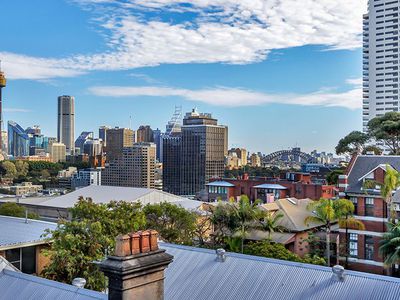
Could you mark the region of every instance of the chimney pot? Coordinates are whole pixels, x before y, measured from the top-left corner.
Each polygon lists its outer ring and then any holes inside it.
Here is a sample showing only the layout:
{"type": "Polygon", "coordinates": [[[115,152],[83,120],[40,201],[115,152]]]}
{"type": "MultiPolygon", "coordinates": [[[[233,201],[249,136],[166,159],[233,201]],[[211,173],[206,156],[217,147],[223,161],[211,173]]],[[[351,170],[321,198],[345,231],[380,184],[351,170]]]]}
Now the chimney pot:
{"type": "Polygon", "coordinates": [[[150,230],[150,247],[151,251],[154,251],[159,249],[158,244],[158,232],[155,230],[150,230]]]}
{"type": "Polygon", "coordinates": [[[140,234],[138,233],[132,233],[130,234],[131,242],[131,251],[132,255],[139,254],[141,252],[140,247],[140,234]]]}
{"type": "Polygon", "coordinates": [[[140,240],[140,247],[141,253],[145,253],[150,252],[150,232],[148,231],[144,231],[141,233],[140,240]]]}
{"type": "Polygon", "coordinates": [[[118,235],[116,239],[115,252],[115,256],[120,257],[130,256],[131,254],[130,236],[128,235],[118,235]]]}

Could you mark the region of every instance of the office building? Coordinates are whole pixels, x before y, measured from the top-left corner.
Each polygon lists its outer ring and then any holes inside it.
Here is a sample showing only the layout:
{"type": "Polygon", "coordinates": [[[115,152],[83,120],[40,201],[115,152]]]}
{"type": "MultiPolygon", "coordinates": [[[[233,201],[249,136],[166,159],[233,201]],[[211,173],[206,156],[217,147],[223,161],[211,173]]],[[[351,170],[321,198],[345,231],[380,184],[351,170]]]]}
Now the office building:
{"type": "Polygon", "coordinates": [[[148,125],[143,125],[138,128],[136,135],[136,142],[139,143],[143,142],[148,143],[153,143],[154,141],[154,133],[150,126],[148,125]]]}
{"type": "Polygon", "coordinates": [[[30,143],[29,136],[26,134],[24,129],[14,121],[8,121],[8,145],[9,155],[16,157],[28,156],[29,154],[29,147],[30,143]]]}
{"type": "Polygon", "coordinates": [[[162,148],[163,144],[162,140],[164,136],[164,135],[157,127],[157,129],[153,131],[153,138],[154,142],[156,145],[156,157],[157,161],[162,163],[162,148]]]}
{"type": "Polygon", "coordinates": [[[205,184],[207,184],[211,178],[219,178],[223,176],[224,172],[224,167],[226,136],[227,131],[226,126],[219,125],[216,119],[212,118],[211,114],[200,113],[195,108],[191,112],[186,114],[181,129],[181,134],[175,136],[165,137],[163,141],[163,182],[164,190],[168,192],[180,195],[195,195],[205,189],[205,184]]]}
{"type": "Polygon", "coordinates": [[[381,116],[388,112],[395,111],[399,111],[399,55],[398,51],[399,47],[399,21],[398,12],[400,2],[391,0],[368,1],[368,13],[364,15],[363,22],[363,130],[367,131],[367,122],[377,116],[381,116]]]}
{"type": "Polygon", "coordinates": [[[75,145],[75,149],[80,152],[78,153],[80,154],[84,152],[84,146],[85,142],[92,140],[93,140],[94,136],[93,132],[83,131],[77,139],[76,138],[75,145]]]}
{"type": "Polygon", "coordinates": [[[83,169],[85,170],[80,170],[76,173],[72,174],[71,181],[71,189],[75,190],[75,189],[92,185],[99,186],[101,185],[101,169],[83,169]]]}
{"type": "Polygon", "coordinates": [[[132,129],[115,127],[113,128],[107,129],[106,134],[106,148],[107,160],[110,162],[122,155],[124,148],[128,147],[132,147],[134,143],[134,137],[135,133],[132,129]]]}
{"type": "Polygon", "coordinates": [[[26,133],[29,137],[30,142],[29,151],[29,155],[33,156],[45,153],[47,148],[48,148],[48,138],[41,134],[41,128],[37,125],[32,126],[34,127],[28,127],[25,131],[26,133]]]}
{"type": "Polygon", "coordinates": [[[66,146],[62,143],[58,143],[57,142],[49,144],[49,152],[53,162],[65,162],[66,160],[66,146]]]}
{"type": "Polygon", "coordinates": [[[57,134],[57,138],[59,143],[63,143],[66,147],[67,154],[72,155],[74,154],[75,147],[74,143],[75,139],[75,112],[74,97],[70,96],[59,96],[58,99],[58,119],[57,134]]]}
{"type": "Polygon", "coordinates": [[[133,187],[154,188],[156,152],[156,147],[154,143],[139,143],[129,147],[123,148],[122,154],[108,163],[102,173],[102,185],[116,186],[133,187]]]}
{"type": "Polygon", "coordinates": [[[83,145],[83,149],[82,153],[91,156],[91,157],[101,155],[103,154],[103,147],[102,140],[98,139],[95,139],[91,140],[87,140],[83,145]]]}
{"type": "Polygon", "coordinates": [[[104,125],[99,127],[99,139],[101,139],[103,143],[103,147],[106,147],[107,134],[107,130],[112,128],[109,126],[104,126],[104,125]]]}
{"type": "MultiPolygon", "coordinates": [[[[4,74],[5,73],[1,71],[1,64],[0,67],[0,130],[4,129],[3,128],[3,122],[2,105],[2,89],[6,87],[6,78],[4,74]]],[[[4,136],[0,135],[0,151],[1,153],[3,149],[3,145],[4,141],[2,139],[3,137],[4,136]]]]}

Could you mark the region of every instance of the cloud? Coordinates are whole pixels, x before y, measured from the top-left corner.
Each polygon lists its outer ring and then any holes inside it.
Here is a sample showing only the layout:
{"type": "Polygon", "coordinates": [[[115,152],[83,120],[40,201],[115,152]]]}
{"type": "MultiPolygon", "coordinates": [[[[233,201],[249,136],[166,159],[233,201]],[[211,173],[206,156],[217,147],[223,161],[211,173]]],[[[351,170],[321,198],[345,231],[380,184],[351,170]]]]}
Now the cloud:
{"type": "Polygon", "coordinates": [[[349,79],[345,82],[348,83],[346,84],[353,85],[361,87],[363,83],[363,78],[351,78],[353,79],[349,79]]]}
{"type": "Polygon", "coordinates": [[[163,64],[208,63],[246,64],[266,60],[269,51],[307,45],[321,45],[328,49],[354,49],[361,46],[362,16],[366,9],[367,0],[357,1],[339,0],[203,0],[184,1],[180,0],[75,0],[74,2],[91,11],[95,21],[101,29],[109,49],[103,53],[86,53],[61,59],[51,58],[40,58],[10,53],[0,53],[0,57],[4,62],[4,69],[12,79],[40,79],[75,76],[94,70],[125,70],[148,66],[155,66],[163,64]]]}
{"type": "Polygon", "coordinates": [[[357,87],[345,92],[338,92],[330,91],[328,92],[324,89],[308,94],[270,94],[239,88],[219,87],[195,90],[168,87],[148,86],[133,87],[121,86],[97,86],[89,88],[89,92],[93,95],[107,97],[137,97],[141,96],[160,97],[180,97],[187,100],[206,103],[212,105],[230,107],[253,106],[269,104],[281,104],[311,106],[342,107],[350,109],[357,109],[361,107],[362,90],[357,87]]]}
{"type": "Polygon", "coordinates": [[[18,108],[3,108],[4,113],[5,112],[16,113],[25,113],[30,112],[32,111],[28,109],[18,108]]]}

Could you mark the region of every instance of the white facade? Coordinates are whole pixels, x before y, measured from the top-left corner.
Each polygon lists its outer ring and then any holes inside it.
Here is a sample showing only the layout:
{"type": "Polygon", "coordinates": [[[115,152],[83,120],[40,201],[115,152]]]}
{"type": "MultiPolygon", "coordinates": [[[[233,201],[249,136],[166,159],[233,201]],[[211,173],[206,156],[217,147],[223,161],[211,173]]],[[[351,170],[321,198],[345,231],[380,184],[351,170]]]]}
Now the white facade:
{"type": "Polygon", "coordinates": [[[399,36],[399,14],[398,16],[400,0],[369,0],[368,6],[369,6],[368,14],[364,15],[363,26],[363,126],[363,130],[366,131],[368,121],[377,116],[381,116],[390,111],[399,111],[399,102],[398,98],[399,86],[399,46],[398,42],[399,36]]]}
{"type": "Polygon", "coordinates": [[[95,186],[101,186],[101,169],[89,169],[85,170],[79,170],[79,172],[72,175],[71,184],[72,189],[76,189],[76,188],[94,185],[95,186]]]}

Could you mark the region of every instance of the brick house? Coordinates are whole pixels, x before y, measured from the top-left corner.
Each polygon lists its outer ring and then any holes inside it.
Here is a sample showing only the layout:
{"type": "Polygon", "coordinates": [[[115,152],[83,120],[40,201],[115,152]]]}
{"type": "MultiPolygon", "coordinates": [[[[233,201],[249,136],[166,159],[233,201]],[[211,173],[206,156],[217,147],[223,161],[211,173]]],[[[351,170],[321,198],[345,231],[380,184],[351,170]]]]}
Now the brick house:
{"type": "Polygon", "coordinates": [[[357,155],[353,156],[344,175],[339,175],[339,196],[347,198],[352,201],[355,207],[355,218],[362,221],[365,226],[365,230],[348,229],[348,234],[346,239],[345,229],[340,229],[340,235],[341,243],[348,246],[349,252],[349,263],[348,267],[351,269],[379,274],[386,274],[388,273],[383,264],[383,259],[379,254],[379,243],[386,229],[387,217],[387,205],[381,194],[380,186],[383,184],[387,166],[400,171],[400,156],[357,155]]]}

